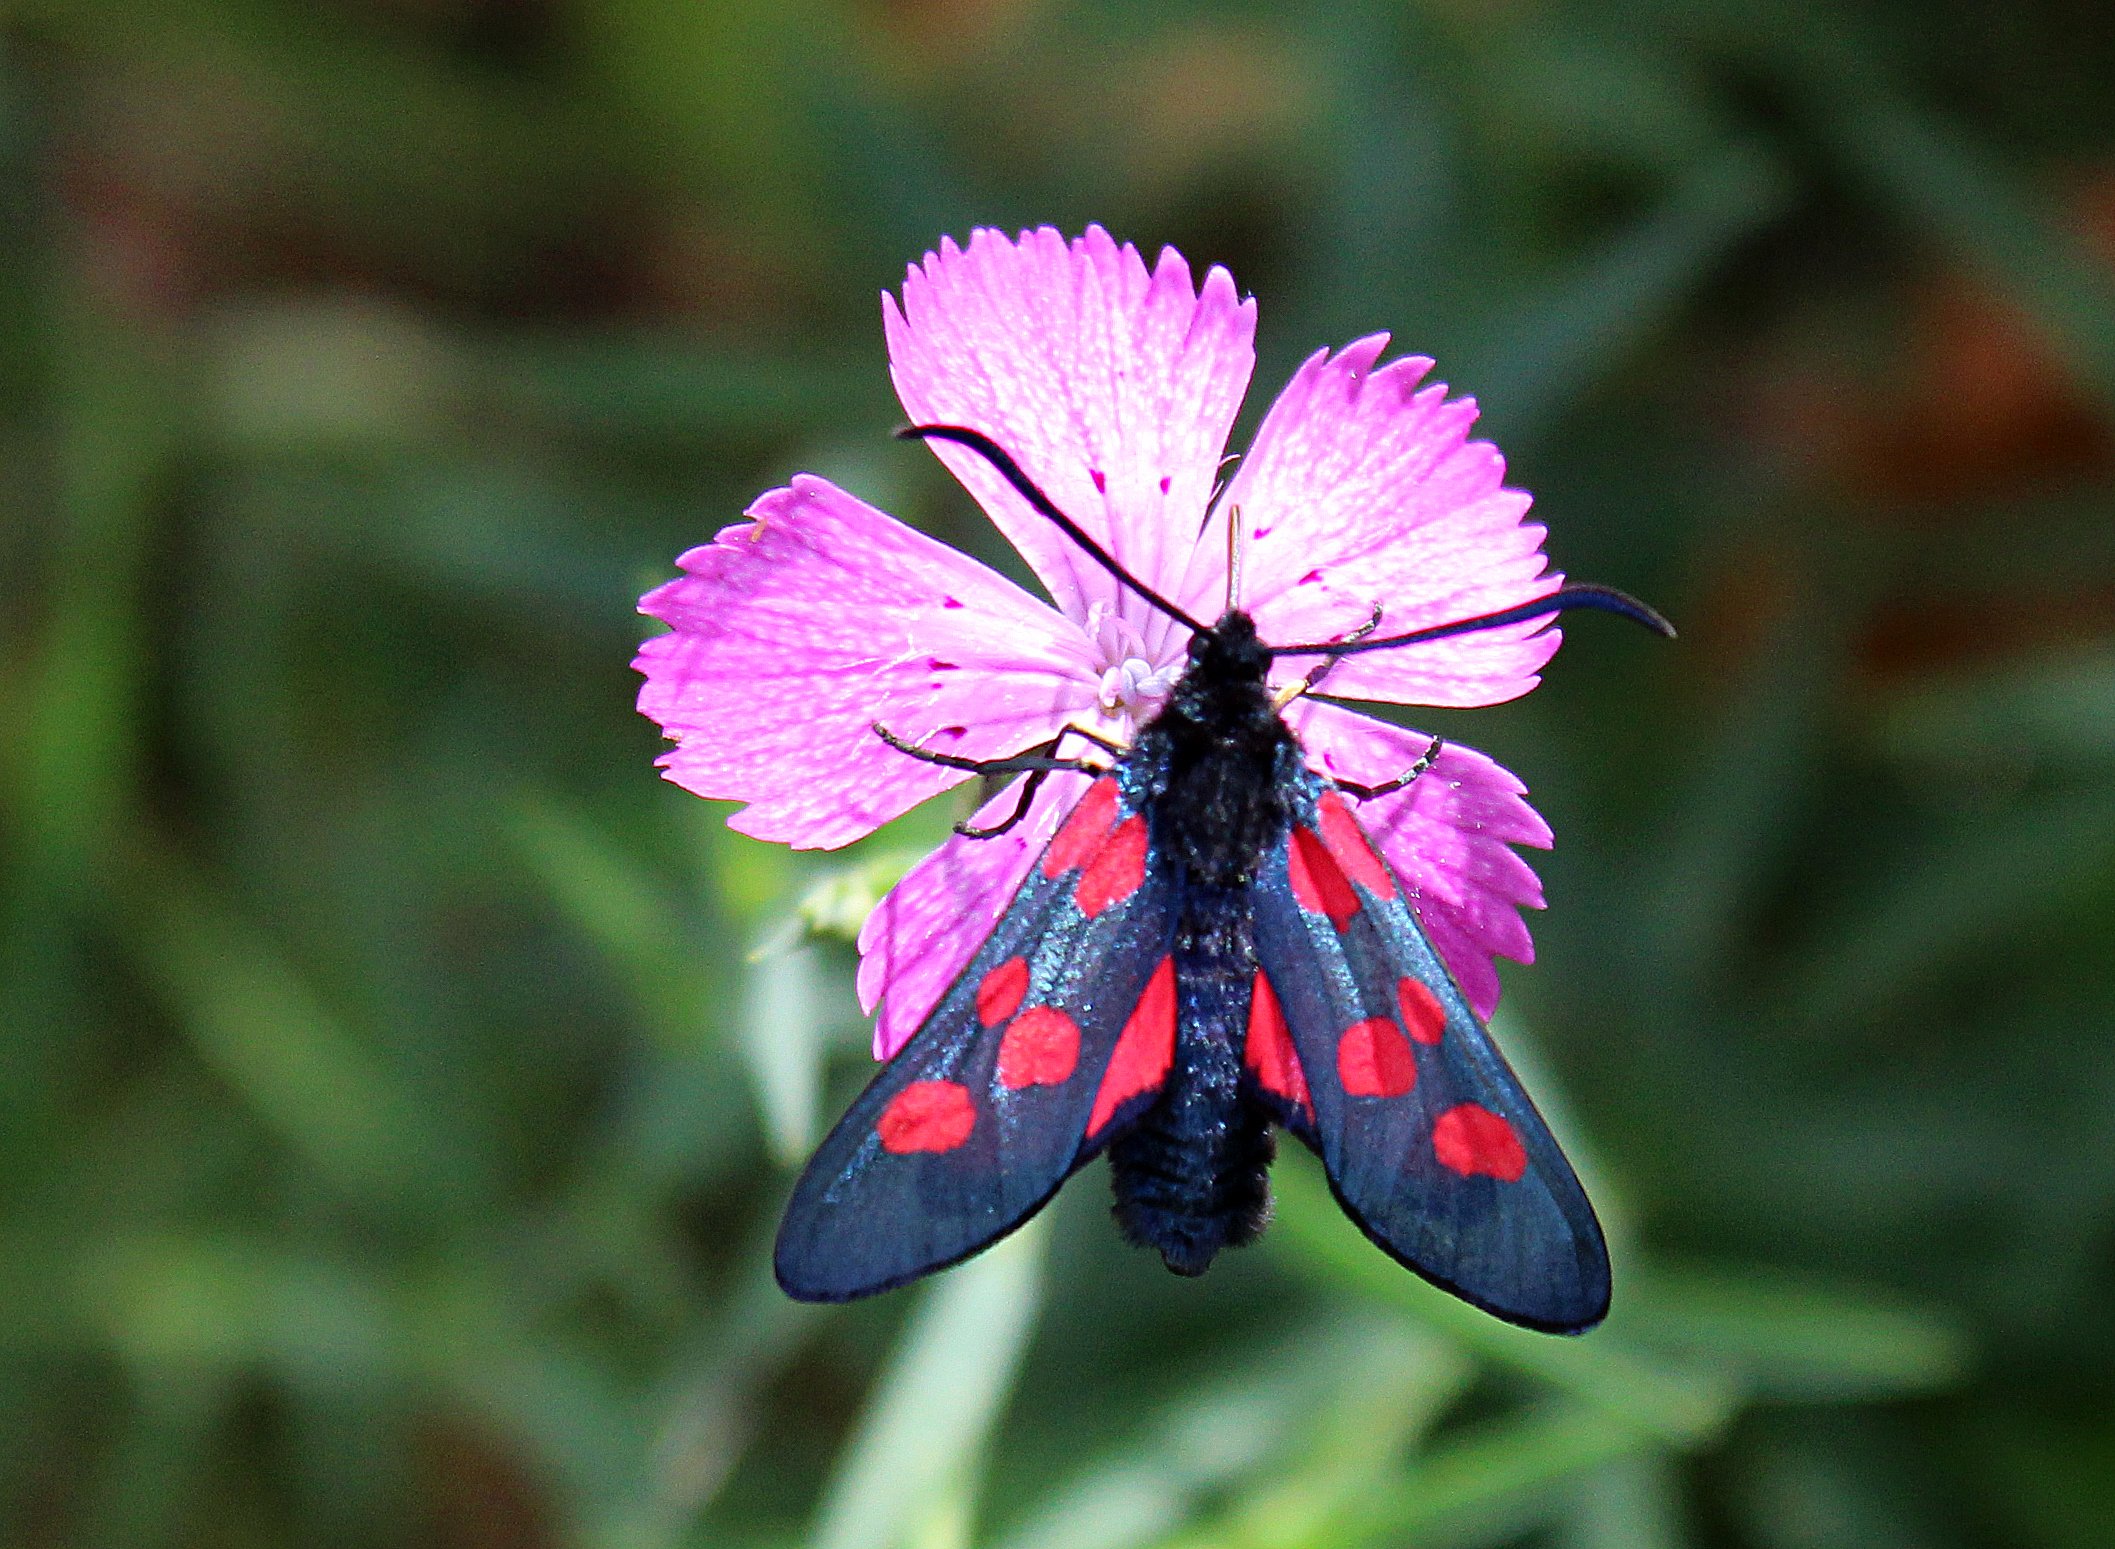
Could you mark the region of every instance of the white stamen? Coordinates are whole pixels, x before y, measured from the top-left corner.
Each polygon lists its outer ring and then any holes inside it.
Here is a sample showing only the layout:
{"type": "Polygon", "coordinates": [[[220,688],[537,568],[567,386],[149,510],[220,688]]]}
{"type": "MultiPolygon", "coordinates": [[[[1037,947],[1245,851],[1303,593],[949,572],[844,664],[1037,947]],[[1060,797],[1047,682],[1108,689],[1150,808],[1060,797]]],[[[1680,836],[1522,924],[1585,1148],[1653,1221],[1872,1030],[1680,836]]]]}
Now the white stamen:
{"type": "Polygon", "coordinates": [[[1180,659],[1158,666],[1147,655],[1144,640],[1135,626],[1101,603],[1091,604],[1086,627],[1106,665],[1099,676],[1098,695],[1100,710],[1114,725],[1118,736],[1126,741],[1159,710],[1181,672],[1180,659]]]}
{"type": "Polygon", "coordinates": [[[1171,690],[1177,671],[1172,665],[1158,667],[1140,656],[1128,656],[1119,664],[1103,671],[1100,682],[1100,703],[1109,714],[1126,714],[1136,723],[1149,718],[1171,690]]]}

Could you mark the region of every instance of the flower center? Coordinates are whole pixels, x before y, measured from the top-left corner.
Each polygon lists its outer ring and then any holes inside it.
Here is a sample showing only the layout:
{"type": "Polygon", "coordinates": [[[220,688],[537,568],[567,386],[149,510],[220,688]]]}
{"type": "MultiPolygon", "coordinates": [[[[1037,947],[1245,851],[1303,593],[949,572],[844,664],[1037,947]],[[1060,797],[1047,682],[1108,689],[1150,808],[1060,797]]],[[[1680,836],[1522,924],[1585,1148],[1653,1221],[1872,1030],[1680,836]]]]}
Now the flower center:
{"type": "Polygon", "coordinates": [[[1103,671],[1100,681],[1100,701],[1104,710],[1113,715],[1128,715],[1135,724],[1147,719],[1166,697],[1173,684],[1175,672],[1172,666],[1157,667],[1142,657],[1132,656],[1103,671]]]}
{"type": "Polygon", "coordinates": [[[1105,666],[1099,677],[1099,704],[1104,714],[1119,723],[1126,734],[1132,734],[1162,706],[1180,672],[1180,662],[1156,663],[1147,656],[1145,645],[1137,629],[1104,604],[1098,602],[1090,608],[1087,626],[1105,666]]]}

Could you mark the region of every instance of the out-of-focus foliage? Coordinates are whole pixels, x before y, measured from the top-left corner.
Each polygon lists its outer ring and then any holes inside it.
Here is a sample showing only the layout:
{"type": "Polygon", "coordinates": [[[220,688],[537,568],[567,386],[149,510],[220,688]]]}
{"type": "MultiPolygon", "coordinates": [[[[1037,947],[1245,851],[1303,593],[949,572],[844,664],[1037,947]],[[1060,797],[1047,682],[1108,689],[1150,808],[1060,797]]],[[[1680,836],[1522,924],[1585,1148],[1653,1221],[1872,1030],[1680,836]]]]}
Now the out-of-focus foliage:
{"type": "Polygon", "coordinates": [[[1133,6],[1106,0],[16,0],[0,33],[0,1525],[10,1544],[1116,1549],[1531,1544],[1597,1549],[2085,1549],[2115,1514],[2115,292],[2115,21],[2094,5],[1660,0],[1133,6]],[[1116,1244],[1089,1176],[1034,1230],[926,1287],[844,1310],[794,1307],[769,1284],[768,1238],[796,1158],[866,1071],[844,925],[951,814],[923,813],[847,858],[771,851],[651,775],[654,732],[630,712],[631,599],[768,485],[809,468],[1007,563],[926,452],[896,445],[874,297],[944,233],[1047,220],[1227,263],[1262,302],[1258,402],[1310,348],[1384,326],[1481,399],[1568,572],[1638,589],[1685,626],[1676,648],[1582,621],[1536,695],[1430,723],[1523,771],[1558,832],[1536,967],[1513,972],[1500,1029],[1576,1149],[1618,1238],[1617,1316],[1578,1342],[1513,1332],[1432,1292],[1363,1245],[1295,1155],[1267,1243],[1186,1284],[1116,1244]]]}

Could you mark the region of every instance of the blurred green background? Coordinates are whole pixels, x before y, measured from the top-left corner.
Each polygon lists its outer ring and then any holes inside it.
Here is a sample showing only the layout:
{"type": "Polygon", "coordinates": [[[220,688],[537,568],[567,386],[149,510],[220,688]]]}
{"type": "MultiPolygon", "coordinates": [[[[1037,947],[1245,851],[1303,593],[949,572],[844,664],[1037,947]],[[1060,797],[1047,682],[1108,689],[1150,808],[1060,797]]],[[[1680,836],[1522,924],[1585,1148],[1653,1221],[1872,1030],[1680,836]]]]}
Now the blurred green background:
{"type": "Polygon", "coordinates": [[[0,1540],[55,1545],[926,1549],[1476,1545],[1919,1549],[2115,1545],[2115,11],[2070,3],[1464,0],[1327,5],[999,0],[15,0],[0,39],[0,1540]],[[1226,263],[1262,306],[1255,414],[1307,350],[1383,327],[1479,397],[1567,572],[1636,589],[1679,619],[1681,645],[1586,620],[1530,699],[1421,723],[1492,751],[1526,778],[1558,834],[1533,969],[1511,969],[1499,1029],[1572,1144],[1618,1242],[1617,1314],[1583,1341],[1518,1334],[1430,1292],[1356,1239],[1301,1156],[1281,1163],[1279,1226],[1193,1285],[1116,1243],[1097,1167],[1031,1232],[935,1283],[843,1310],[794,1307],[769,1284],[767,1242],[802,1149],[868,1072],[845,927],[953,811],[923,813],[846,856],[794,855],[745,841],[651,770],[658,737],[631,709],[635,596],[766,487],[809,468],[998,562],[1012,563],[925,451],[897,445],[875,297],[945,233],[1049,221],[1226,263]]]}

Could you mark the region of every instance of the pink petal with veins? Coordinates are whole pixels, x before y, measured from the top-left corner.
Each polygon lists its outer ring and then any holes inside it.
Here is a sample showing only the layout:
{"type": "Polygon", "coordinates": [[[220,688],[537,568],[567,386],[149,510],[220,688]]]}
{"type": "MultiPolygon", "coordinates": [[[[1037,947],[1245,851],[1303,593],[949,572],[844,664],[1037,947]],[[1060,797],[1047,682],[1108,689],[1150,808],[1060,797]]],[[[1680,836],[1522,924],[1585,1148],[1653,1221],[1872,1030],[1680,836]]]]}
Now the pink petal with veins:
{"type": "Polygon", "coordinates": [[[743,523],[680,558],[685,574],[643,597],[640,610],[672,626],[644,643],[633,666],[645,675],[638,706],[678,744],[659,759],[667,778],[702,796],[749,803],[729,824],[753,836],[811,849],[843,846],[969,775],[922,762],[887,746],[871,729],[876,721],[906,740],[970,758],[1003,757],[1045,740],[1060,722],[1095,705],[1100,679],[1092,644],[1080,628],[996,573],[817,478],[803,475],[759,498],[743,523]]]}
{"type": "MultiPolygon", "coordinates": [[[[1354,804],[1361,824],[1405,884],[1426,933],[1480,1016],[1489,1018],[1500,996],[1494,954],[1530,963],[1534,946],[1520,910],[1544,906],[1539,879],[1510,845],[1549,847],[1550,829],[1524,799],[1525,786],[1482,752],[1448,742],[1432,767],[1400,792],[1354,804]]],[[[1429,745],[1429,736],[1314,700],[1298,700],[1286,711],[1314,766],[1325,774],[1365,785],[1383,784],[1410,769],[1429,745]]]]}
{"type": "MultiPolygon", "coordinates": [[[[966,249],[947,241],[906,276],[901,307],[884,295],[883,319],[898,396],[913,422],[959,424],[981,431],[1002,446],[1058,506],[1145,583],[1209,622],[1220,610],[1223,570],[1193,572],[1192,559],[1225,444],[1253,368],[1254,302],[1240,300],[1227,271],[1214,267],[1198,292],[1183,257],[1165,248],[1150,272],[1136,249],[1094,226],[1070,243],[1048,226],[1011,239],[990,229],[974,232],[966,249]]],[[[1129,593],[1019,497],[981,457],[958,446],[933,446],[1029,562],[1066,615],[1082,619],[1095,601],[1109,601],[1142,635],[1156,664],[1179,652],[1186,633],[1129,593]]]]}
{"type": "MultiPolygon", "coordinates": [[[[1307,359],[1274,403],[1221,503],[1240,512],[1244,536],[1244,600],[1266,640],[1280,645],[1340,639],[1382,610],[1378,635],[1394,635],[1505,609],[1555,590],[1561,578],[1546,570],[1542,526],[1524,520],[1530,497],[1503,487],[1504,464],[1495,447],[1466,439],[1477,412],[1471,399],[1447,400],[1444,385],[1419,386],[1432,362],[1409,356],[1375,368],[1387,336],[1379,334],[1307,359]]],[[[1496,703],[1527,692],[1559,642],[1557,631],[1534,620],[1483,633],[1341,659],[1327,684],[1331,694],[1404,703],[1464,706],[1496,703]]]]}
{"type": "MultiPolygon", "coordinates": [[[[895,1055],[980,948],[1062,819],[1089,784],[1085,775],[1054,775],[1034,799],[1024,820],[1005,834],[983,840],[956,835],[907,873],[868,917],[859,938],[858,992],[863,1009],[877,1013],[873,1054],[882,1061],[895,1055]]],[[[1017,791],[1001,791],[975,817],[978,825],[992,826],[1013,811],[1017,791]]]]}

